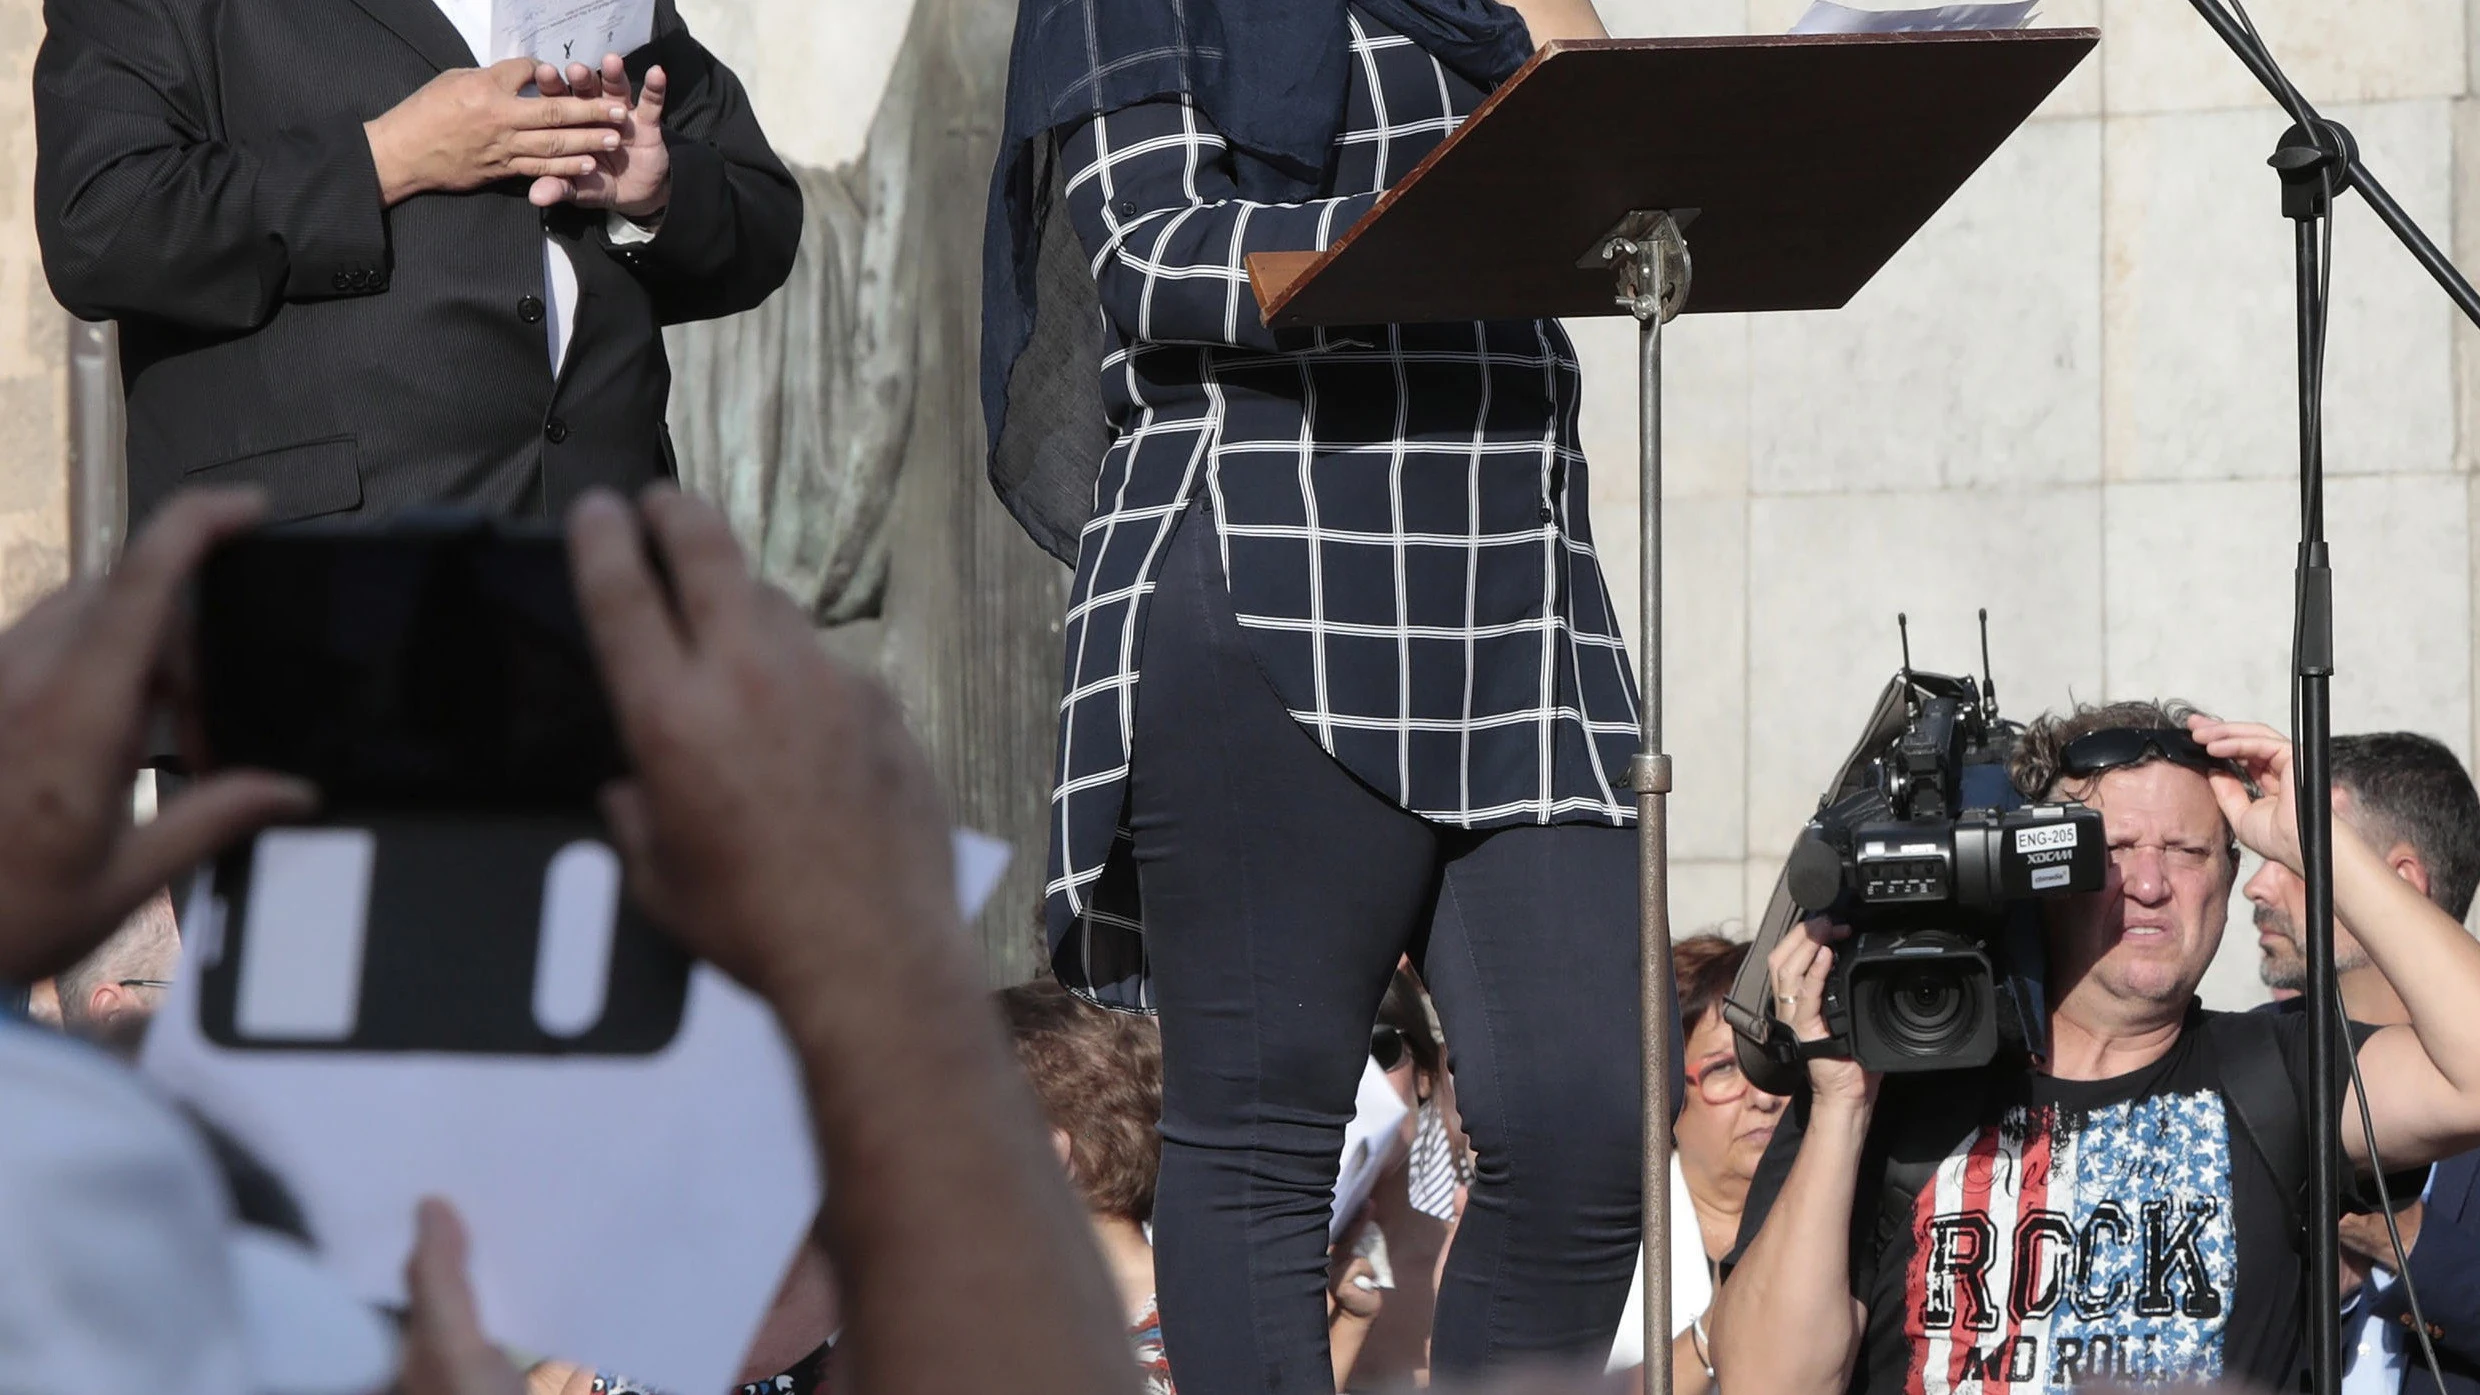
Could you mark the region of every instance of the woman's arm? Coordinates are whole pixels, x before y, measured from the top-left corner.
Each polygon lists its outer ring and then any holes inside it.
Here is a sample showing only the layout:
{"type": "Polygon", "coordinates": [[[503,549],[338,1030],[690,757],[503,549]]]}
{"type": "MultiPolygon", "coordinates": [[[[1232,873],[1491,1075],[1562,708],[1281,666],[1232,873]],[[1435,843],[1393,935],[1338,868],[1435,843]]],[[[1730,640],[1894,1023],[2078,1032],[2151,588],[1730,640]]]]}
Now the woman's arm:
{"type": "MultiPolygon", "coordinates": [[[[1865,1327],[1866,1309],[1850,1290],[1849,1236],[1862,1158],[1878,1082],[1850,1061],[1816,1060],[1809,1065],[1812,1095],[1808,1119],[1791,1172],[1708,1315],[1712,1365],[1728,1389],[1774,1395],[1841,1395],[1850,1382],[1865,1327]]],[[[1823,1039],[1822,998],[1833,955],[1829,945],[1850,932],[1812,920],[1787,933],[1770,958],[1772,983],[1800,1040],[1823,1039]]]]}
{"type": "Polygon", "coordinates": [[[1323,250],[1375,203],[1375,193],[1286,205],[1251,202],[1239,197],[1227,141],[1186,101],[1164,100],[1134,105],[1084,123],[1067,134],[1062,146],[1068,209],[1090,262],[1104,312],[1125,338],[1160,343],[1198,344],[1275,351],[1285,346],[1262,323],[1244,263],[1252,252],[1323,250]]]}

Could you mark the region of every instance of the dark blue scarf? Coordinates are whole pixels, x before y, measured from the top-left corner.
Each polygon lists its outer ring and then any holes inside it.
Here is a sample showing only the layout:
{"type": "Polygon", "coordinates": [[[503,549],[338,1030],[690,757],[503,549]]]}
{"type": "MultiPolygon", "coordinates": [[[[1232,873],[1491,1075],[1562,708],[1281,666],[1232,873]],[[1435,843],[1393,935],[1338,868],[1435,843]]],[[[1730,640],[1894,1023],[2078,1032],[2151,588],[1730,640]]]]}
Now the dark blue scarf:
{"type": "MultiPolygon", "coordinates": [[[[1184,97],[1232,144],[1241,195],[1257,202],[1298,202],[1318,196],[1324,185],[1348,92],[1350,53],[1346,0],[1021,0],[1012,54],[1003,134],[993,178],[984,253],[982,385],[993,484],[1016,517],[1045,549],[1073,565],[1078,533],[1093,508],[1092,487],[1107,440],[1096,381],[1101,351],[1095,293],[1071,228],[1053,215],[1057,131],[1148,99],[1184,97]]],[[[1495,88],[1528,59],[1533,47],[1521,16],[1493,0],[1351,0],[1373,18],[1400,32],[1483,90],[1495,88]]]]}

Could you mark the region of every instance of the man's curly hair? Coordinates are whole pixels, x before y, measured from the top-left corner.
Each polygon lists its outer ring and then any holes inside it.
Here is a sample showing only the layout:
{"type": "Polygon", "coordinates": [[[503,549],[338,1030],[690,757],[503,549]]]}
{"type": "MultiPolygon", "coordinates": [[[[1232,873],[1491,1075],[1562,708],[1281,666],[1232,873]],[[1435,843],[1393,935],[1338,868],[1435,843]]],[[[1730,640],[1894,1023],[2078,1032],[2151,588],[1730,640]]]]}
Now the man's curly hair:
{"type": "MultiPolygon", "coordinates": [[[[2068,777],[2062,768],[2065,748],[2077,739],[2101,730],[2186,731],[2189,718],[2206,714],[2192,704],[2175,698],[2158,701],[2132,700],[2099,705],[2079,704],[2067,714],[2045,714],[2028,725],[2009,761],[2009,775],[2019,792],[2033,800],[2059,799],[2068,777]]],[[[2149,754],[2143,764],[2161,758],[2149,754]]]]}

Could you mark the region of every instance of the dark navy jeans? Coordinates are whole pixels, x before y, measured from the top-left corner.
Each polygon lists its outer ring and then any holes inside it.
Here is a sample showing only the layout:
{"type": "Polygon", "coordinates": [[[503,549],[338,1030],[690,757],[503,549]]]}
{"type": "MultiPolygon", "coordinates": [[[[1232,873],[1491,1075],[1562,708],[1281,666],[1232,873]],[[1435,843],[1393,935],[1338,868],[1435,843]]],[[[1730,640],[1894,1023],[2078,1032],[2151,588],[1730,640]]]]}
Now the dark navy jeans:
{"type": "Polygon", "coordinates": [[[1437,999],[1478,1173],[1438,1299],[1432,1362],[1444,1374],[1518,1357],[1604,1357],[1628,1290],[1640,1222],[1637,841],[1635,830],[1582,825],[1467,832],[1427,823],[1356,781],[1296,723],[1263,678],[1234,619],[1209,519],[1195,509],[1177,530],[1147,621],[1133,745],[1131,820],[1165,1055],[1163,1158],[1155,1221],[1158,1284],[1168,1359],[1183,1395],[1330,1395],[1325,1298],[1330,1196],[1377,1009],[1400,954],[1409,952],[1437,999]]]}

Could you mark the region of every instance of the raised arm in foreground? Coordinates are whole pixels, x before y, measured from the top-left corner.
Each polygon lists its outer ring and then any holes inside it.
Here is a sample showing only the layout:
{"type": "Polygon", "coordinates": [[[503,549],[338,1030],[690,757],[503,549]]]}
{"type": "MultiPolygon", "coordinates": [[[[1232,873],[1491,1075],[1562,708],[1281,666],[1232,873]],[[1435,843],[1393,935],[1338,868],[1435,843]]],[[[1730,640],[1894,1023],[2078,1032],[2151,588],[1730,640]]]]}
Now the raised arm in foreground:
{"type": "Polygon", "coordinates": [[[829,1191],[826,1234],[846,1297],[845,1341],[856,1387],[892,1395],[1004,1390],[1082,1395],[1135,1390],[1137,1377],[1111,1286],[989,1004],[954,901],[948,822],[933,777],[887,692],[829,659],[790,600],[753,580],[719,513],[666,488],[646,497],[645,530],[617,497],[590,495],[571,518],[578,589],[636,775],[607,796],[607,811],[641,904],[693,949],[761,993],[778,1012],[800,1056],[829,1191]],[[648,560],[648,533],[677,591],[668,601],[648,560]]]}

